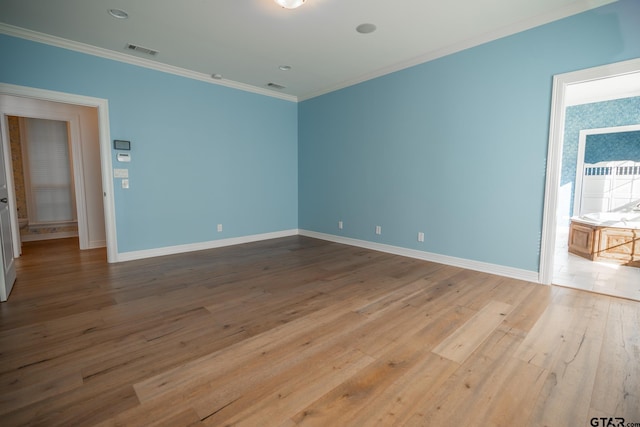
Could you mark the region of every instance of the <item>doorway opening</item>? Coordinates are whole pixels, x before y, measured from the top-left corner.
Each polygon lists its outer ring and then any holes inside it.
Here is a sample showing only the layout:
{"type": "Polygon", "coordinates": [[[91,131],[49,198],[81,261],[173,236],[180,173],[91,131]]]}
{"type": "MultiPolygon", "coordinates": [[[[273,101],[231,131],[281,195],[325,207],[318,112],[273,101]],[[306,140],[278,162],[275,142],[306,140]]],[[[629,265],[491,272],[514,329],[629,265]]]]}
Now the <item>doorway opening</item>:
{"type": "MultiPolygon", "coordinates": [[[[633,60],[555,76],[547,167],[547,175],[540,269],[540,279],[541,283],[568,286],[610,295],[640,300],[640,268],[623,266],[618,262],[593,261],[569,252],[570,218],[580,216],[582,188],[581,173],[599,174],[610,169],[602,168],[600,163],[579,169],[579,159],[584,160],[584,139],[589,133],[596,134],[604,127],[618,127],[622,131],[630,130],[639,124],[637,116],[637,106],[640,102],[640,60],[633,60]],[[624,116],[624,105],[635,105],[624,116]]],[[[612,203],[607,198],[613,194],[598,196],[586,201],[584,207],[590,210],[599,199],[601,204],[607,200],[608,206],[612,203]]],[[[616,150],[608,146],[606,155],[594,152],[589,154],[590,161],[599,156],[606,161],[616,150]]],[[[592,189],[599,184],[598,177],[587,179],[592,189]]]]}
{"type": "Polygon", "coordinates": [[[55,120],[9,116],[8,122],[17,216],[19,225],[19,235],[21,242],[30,241],[56,239],[78,236],[78,219],[72,156],[72,145],[68,122],[55,120]]]}
{"type": "MultiPolygon", "coordinates": [[[[11,148],[9,143],[8,118],[12,116],[64,121],[67,125],[71,138],[71,148],[70,153],[73,178],[74,195],[76,200],[79,241],[80,249],[86,249],[106,247],[107,263],[118,262],[113,189],[113,181],[107,100],[96,98],[0,83],[0,128],[1,144],[4,160],[7,195],[5,199],[9,208],[3,228],[3,238],[9,245],[2,253],[2,265],[12,265],[6,257],[19,256],[21,251],[20,228],[11,161],[6,154],[11,153],[11,148]]],[[[13,286],[13,281],[0,281],[0,300],[6,300],[13,286]]]]}
{"type": "Polygon", "coordinates": [[[10,144],[4,148],[7,155],[12,161],[7,168],[11,211],[19,225],[25,215],[18,210],[27,208],[29,235],[23,229],[14,234],[15,254],[21,254],[21,235],[36,239],[40,237],[45,238],[67,233],[77,222],[80,250],[106,246],[104,210],[102,192],[99,138],[97,126],[97,112],[95,108],[48,101],[7,96],[3,99],[17,114],[5,115],[5,123],[11,123],[16,116],[23,125],[16,129],[8,126],[11,133],[8,137],[10,144]],[[47,170],[54,157],[61,157],[60,163],[66,163],[67,169],[61,173],[47,170]],[[21,152],[24,158],[22,162],[25,167],[22,174],[24,180],[20,182],[14,168],[18,162],[14,160],[21,152]],[[31,180],[36,173],[47,176],[36,178],[35,189],[31,180]],[[60,140],[58,150],[50,148],[56,139],[60,140]],[[25,205],[20,204],[20,196],[27,198],[25,205]],[[32,151],[33,145],[39,145],[38,149],[32,151]],[[45,153],[38,153],[44,147],[45,153]],[[42,209],[36,208],[39,203],[42,209]]]}

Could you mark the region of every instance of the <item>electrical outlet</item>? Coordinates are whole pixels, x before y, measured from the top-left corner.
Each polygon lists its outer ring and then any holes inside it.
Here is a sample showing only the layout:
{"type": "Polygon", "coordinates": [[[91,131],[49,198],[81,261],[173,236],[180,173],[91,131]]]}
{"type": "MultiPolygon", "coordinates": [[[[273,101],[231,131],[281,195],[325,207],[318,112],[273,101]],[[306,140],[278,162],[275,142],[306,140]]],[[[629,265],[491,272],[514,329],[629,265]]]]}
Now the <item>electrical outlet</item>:
{"type": "Polygon", "coordinates": [[[381,235],[381,226],[376,226],[375,231],[375,232],[377,235],[381,235]]]}
{"type": "Polygon", "coordinates": [[[424,242],[425,237],[424,232],[418,232],[418,242],[424,242]]]}
{"type": "Polygon", "coordinates": [[[217,226],[217,230],[218,232],[222,232],[223,230],[222,224],[218,224],[217,226]]]}
{"type": "Polygon", "coordinates": [[[343,229],[343,221],[338,221],[338,227],[339,229],[343,229]]]}

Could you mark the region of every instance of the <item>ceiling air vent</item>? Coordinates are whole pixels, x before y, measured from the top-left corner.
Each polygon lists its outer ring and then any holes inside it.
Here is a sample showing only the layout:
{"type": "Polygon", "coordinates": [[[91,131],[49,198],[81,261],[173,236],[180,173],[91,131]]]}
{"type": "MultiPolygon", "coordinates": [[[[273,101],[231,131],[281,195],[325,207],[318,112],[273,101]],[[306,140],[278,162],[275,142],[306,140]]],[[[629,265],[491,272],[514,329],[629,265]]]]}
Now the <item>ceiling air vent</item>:
{"type": "Polygon", "coordinates": [[[285,86],[271,82],[267,84],[268,87],[280,90],[285,89],[285,86]]]}
{"type": "Polygon", "coordinates": [[[155,50],[154,50],[144,47],[128,43],[126,47],[130,50],[149,55],[154,56],[159,52],[155,50]]]}

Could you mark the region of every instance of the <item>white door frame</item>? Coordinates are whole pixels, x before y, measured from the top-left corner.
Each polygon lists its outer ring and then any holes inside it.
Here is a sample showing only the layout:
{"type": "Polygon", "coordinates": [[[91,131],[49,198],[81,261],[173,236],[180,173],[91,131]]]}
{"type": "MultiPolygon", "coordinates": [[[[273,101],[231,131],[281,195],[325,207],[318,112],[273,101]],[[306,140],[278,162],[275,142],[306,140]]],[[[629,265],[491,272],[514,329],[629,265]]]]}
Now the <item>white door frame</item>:
{"type": "MultiPolygon", "coordinates": [[[[6,125],[8,116],[18,116],[22,118],[27,118],[53,120],[66,123],[69,141],[70,165],[72,165],[72,188],[74,192],[77,217],[78,232],[81,249],[90,249],[87,212],[85,197],[85,185],[80,126],[81,119],[80,114],[55,111],[45,108],[21,107],[9,102],[9,106],[3,104],[0,113],[6,125]]],[[[17,257],[21,252],[20,247],[20,234],[12,230],[13,234],[14,247],[20,252],[15,253],[17,257]]],[[[10,189],[14,193],[11,197],[12,201],[15,196],[15,183],[11,182],[10,189]]],[[[11,151],[10,147],[4,146],[4,150],[8,157],[11,151]]],[[[21,128],[21,138],[28,136],[21,128]]],[[[13,182],[14,175],[12,171],[10,175],[13,182]]],[[[23,151],[23,160],[27,158],[23,151]]],[[[26,184],[29,177],[25,177],[26,184]]],[[[12,209],[14,215],[16,209],[12,209]]],[[[14,208],[18,205],[13,203],[14,208]]],[[[22,144],[23,149],[26,144],[22,144]]],[[[29,200],[26,205],[29,206],[29,200]]]]}
{"type": "Polygon", "coordinates": [[[556,236],[556,214],[557,210],[562,158],[562,153],[565,125],[565,114],[566,106],[565,102],[567,86],[580,83],[612,77],[636,72],[640,72],[640,58],[563,74],[555,75],[553,79],[553,86],[547,161],[545,189],[543,221],[539,274],[539,282],[545,284],[551,284],[553,279],[555,242],[556,236]]]}
{"type": "MultiPolygon", "coordinates": [[[[33,99],[57,102],[97,108],[103,197],[107,259],[108,263],[117,262],[117,246],[114,195],[108,109],[108,100],[66,93],[0,83],[0,95],[6,95],[24,97],[33,99]]],[[[20,254],[19,239],[19,227],[14,208],[11,212],[12,220],[12,231],[14,235],[14,250],[16,254],[20,254]]],[[[10,187],[9,195],[11,206],[16,206],[13,177],[9,169],[6,176],[10,187]]],[[[4,151],[8,152],[9,139],[7,126],[2,126],[4,151]]],[[[6,114],[3,107],[0,103],[0,115],[3,121],[6,114]]]]}

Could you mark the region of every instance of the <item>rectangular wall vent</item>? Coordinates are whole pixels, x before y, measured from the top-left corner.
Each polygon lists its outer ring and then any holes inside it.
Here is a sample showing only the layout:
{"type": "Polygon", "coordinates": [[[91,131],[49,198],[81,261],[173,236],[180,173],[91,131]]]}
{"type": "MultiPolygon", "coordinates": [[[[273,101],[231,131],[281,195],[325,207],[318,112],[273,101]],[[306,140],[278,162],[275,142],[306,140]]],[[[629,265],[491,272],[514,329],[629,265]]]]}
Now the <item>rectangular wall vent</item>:
{"type": "Polygon", "coordinates": [[[279,89],[280,90],[285,88],[285,86],[271,82],[267,84],[267,86],[275,89],[279,89]]]}
{"type": "Polygon", "coordinates": [[[157,55],[158,51],[144,47],[128,43],[126,47],[130,50],[134,50],[134,51],[152,56],[153,56],[157,55]]]}

